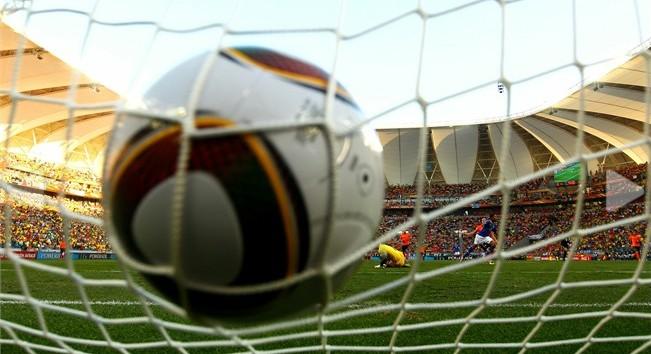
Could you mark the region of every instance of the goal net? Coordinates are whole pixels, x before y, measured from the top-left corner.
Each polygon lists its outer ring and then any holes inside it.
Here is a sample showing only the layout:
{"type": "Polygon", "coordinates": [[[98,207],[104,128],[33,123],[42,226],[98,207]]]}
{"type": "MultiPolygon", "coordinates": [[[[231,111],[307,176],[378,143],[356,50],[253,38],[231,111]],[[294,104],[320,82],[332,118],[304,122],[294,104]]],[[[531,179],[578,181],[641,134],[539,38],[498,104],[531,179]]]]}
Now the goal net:
{"type": "MultiPolygon", "coordinates": [[[[651,352],[651,271],[649,257],[651,198],[648,189],[651,104],[651,1],[487,1],[416,2],[372,1],[304,2],[299,1],[161,2],[98,1],[85,3],[4,0],[2,6],[0,105],[2,124],[2,225],[4,233],[0,279],[0,343],[2,353],[147,353],[243,352],[264,353],[344,352],[623,352],[651,352]],[[386,146],[399,140],[394,150],[385,149],[388,190],[385,215],[376,238],[335,264],[325,264],[317,271],[327,278],[363,258],[372,258],[379,244],[394,241],[404,229],[415,231],[410,269],[375,269],[366,261],[350,281],[315,312],[270,323],[204,326],[188,320],[186,311],[152,290],[135,270],[165,273],[118,257],[115,266],[75,259],[113,258],[101,206],[101,170],[109,132],[122,113],[180,122],[175,112],[149,112],[131,100],[174,64],[201,50],[216,50],[243,44],[264,46],[295,55],[321,66],[332,75],[320,122],[331,141],[337,137],[330,124],[336,79],[346,86],[366,113],[363,123],[378,129],[386,146]],[[457,261],[473,241],[462,234],[488,214],[494,215],[496,246],[493,253],[468,252],[466,261],[457,261]],[[629,246],[628,236],[637,233],[643,237],[637,255],[629,246]],[[49,61],[75,69],[46,70],[38,66],[49,61]],[[469,166],[463,159],[467,149],[478,152],[469,166]],[[528,165],[520,163],[522,150],[529,154],[528,165]],[[457,139],[449,149],[441,136],[457,139]],[[630,259],[622,262],[600,262],[609,259],[630,259]],[[61,262],[29,258],[61,258],[61,262]],[[427,262],[437,256],[448,261],[427,262]],[[566,251],[559,243],[568,240],[566,251]]],[[[268,126],[257,131],[295,128],[268,126]]]]}

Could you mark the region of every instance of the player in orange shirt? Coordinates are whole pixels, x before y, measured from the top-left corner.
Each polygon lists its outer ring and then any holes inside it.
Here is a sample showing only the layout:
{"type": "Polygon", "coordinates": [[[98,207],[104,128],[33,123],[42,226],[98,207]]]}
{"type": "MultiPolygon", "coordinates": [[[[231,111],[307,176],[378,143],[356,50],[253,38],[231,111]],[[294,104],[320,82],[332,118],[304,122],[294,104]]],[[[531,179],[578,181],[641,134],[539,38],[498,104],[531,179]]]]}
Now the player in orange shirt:
{"type": "Polygon", "coordinates": [[[634,252],[634,258],[639,261],[640,259],[640,254],[641,244],[643,240],[639,232],[635,232],[628,237],[629,240],[632,248],[634,252]]]}
{"type": "Polygon", "coordinates": [[[60,253],[60,257],[63,258],[65,257],[66,248],[66,244],[64,239],[62,239],[59,243],[60,253]]]}
{"type": "Polygon", "coordinates": [[[401,235],[400,236],[401,244],[402,248],[401,249],[405,257],[405,259],[409,259],[409,248],[411,241],[411,234],[407,231],[403,231],[401,235]]]}

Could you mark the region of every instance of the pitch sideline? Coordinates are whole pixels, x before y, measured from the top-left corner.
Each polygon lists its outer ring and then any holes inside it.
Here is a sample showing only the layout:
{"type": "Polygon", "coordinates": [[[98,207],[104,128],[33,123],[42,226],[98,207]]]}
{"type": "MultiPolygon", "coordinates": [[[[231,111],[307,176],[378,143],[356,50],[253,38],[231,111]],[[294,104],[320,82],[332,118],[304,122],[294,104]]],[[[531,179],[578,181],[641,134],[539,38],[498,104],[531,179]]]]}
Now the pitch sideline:
{"type": "MultiPolygon", "coordinates": [[[[555,303],[548,306],[554,308],[579,308],[602,307],[611,307],[613,303],[555,303]]],[[[87,304],[99,306],[133,306],[142,305],[142,302],[136,301],[107,300],[105,301],[89,301],[87,304]]],[[[488,307],[533,308],[543,307],[543,303],[506,303],[504,304],[493,304],[488,307]]],[[[42,303],[53,305],[84,305],[84,302],[79,300],[37,300],[42,303]]],[[[0,300],[0,305],[25,305],[29,302],[18,300],[0,300]]],[[[651,307],[651,302],[633,302],[624,304],[621,306],[638,307],[651,307]]],[[[382,305],[391,305],[391,303],[374,303],[367,305],[352,304],[347,308],[359,308],[382,305]]],[[[159,306],[156,303],[148,302],[145,304],[152,306],[159,306]]]]}

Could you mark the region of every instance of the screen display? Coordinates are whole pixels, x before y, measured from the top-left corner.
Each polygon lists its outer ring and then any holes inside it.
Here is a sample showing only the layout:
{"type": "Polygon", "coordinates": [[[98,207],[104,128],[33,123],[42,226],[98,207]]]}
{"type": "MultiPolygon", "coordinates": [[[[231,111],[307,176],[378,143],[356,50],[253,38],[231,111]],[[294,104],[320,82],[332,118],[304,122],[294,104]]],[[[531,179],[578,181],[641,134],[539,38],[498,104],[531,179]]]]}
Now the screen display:
{"type": "Polygon", "coordinates": [[[554,181],[559,184],[560,182],[565,183],[573,181],[578,181],[580,177],[581,170],[581,166],[578,162],[569,165],[561,169],[556,171],[554,175],[554,181]]]}

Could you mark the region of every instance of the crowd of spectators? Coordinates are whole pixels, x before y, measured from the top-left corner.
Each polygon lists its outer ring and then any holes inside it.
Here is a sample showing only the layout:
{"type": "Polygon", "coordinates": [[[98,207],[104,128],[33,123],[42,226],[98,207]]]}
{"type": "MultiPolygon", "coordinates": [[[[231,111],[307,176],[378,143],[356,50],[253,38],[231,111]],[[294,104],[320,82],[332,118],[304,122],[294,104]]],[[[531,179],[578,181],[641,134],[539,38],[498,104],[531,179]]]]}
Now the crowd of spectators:
{"type": "MultiPolygon", "coordinates": [[[[100,218],[103,214],[102,204],[92,198],[66,198],[58,199],[45,193],[37,193],[15,191],[9,196],[4,192],[0,192],[0,207],[11,210],[11,247],[26,249],[57,248],[64,239],[64,223],[58,208],[59,204],[73,213],[100,218]]],[[[505,225],[505,248],[516,247],[526,241],[529,236],[539,234],[544,239],[569,230],[575,217],[573,201],[576,195],[576,186],[554,186],[550,177],[542,177],[520,186],[512,193],[512,206],[505,225]],[[536,203],[546,199],[548,204],[536,203]]],[[[3,176],[4,181],[20,186],[37,187],[63,180],[70,182],[69,188],[78,188],[86,193],[99,195],[100,182],[96,176],[89,172],[67,170],[45,162],[33,160],[13,154],[6,154],[3,176]]],[[[482,207],[500,206],[501,195],[497,194],[484,199],[472,207],[470,213],[443,216],[428,223],[422,250],[429,254],[441,253],[452,253],[455,247],[471,244],[473,236],[471,232],[463,237],[459,230],[472,230],[488,212],[484,212],[482,207]]],[[[586,202],[579,224],[584,228],[614,221],[643,213],[644,205],[638,202],[627,205],[615,211],[606,211],[604,198],[606,191],[607,172],[602,170],[589,174],[586,202]]],[[[643,233],[646,224],[640,223],[610,229],[582,237],[577,248],[578,252],[609,258],[619,258],[628,253],[628,236],[634,232],[643,233]]],[[[377,231],[378,236],[397,228],[409,218],[408,209],[414,206],[417,189],[413,186],[387,186],[385,201],[385,213],[377,231]]],[[[103,229],[99,226],[72,220],[69,235],[70,249],[108,251],[110,247],[103,229]]],[[[458,185],[428,184],[423,198],[424,206],[439,207],[486,188],[485,184],[462,184],[458,185]]],[[[615,172],[642,186],[646,183],[646,164],[625,166],[615,172]]],[[[537,256],[552,256],[560,253],[560,246],[555,242],[531,253],[537,256]]],[[[4,212],[0,222],[0,227],[5,228],[4,212]]],[[[412,237],[412,248],[414,252],[417,237],[412,237]]],[[[417,229],[413,227],[409,231],[417,235],[417,229]]],[[[616,192],[627,192],[626,187],[616,192]]]]}
{"type": "Polygon", "coordinates": [[[2,155],[0,162],[2,169],[2,180],[7,183],[20,186],[51,191],[57,191],[62,188],[66,193],[75,195],[99,198],[101,195],[101,185],[99,177],[89,170],[85,169],[72,168],[59,164],[44,161],[22,154],[7,152],[2,155]]]}
{"type": "MultiPolygon", "coordinates": [[[[0,195],[0,205],[3,211],[0,221],[0,228],[5,231],[5,208],[9,208],[11,220],[11,247],[24,250],[37,249],[58,249],[65,240],[63,219],[59,211],[56,198],[42,194],[28,193],[13,193],[9,199],[3,191],[0,195]]],[[[70,244],[67,248],[79,250],[109,251],[110,247],[103,229],[96,225],[73,220],[70,224],[69,240],[70,244]]],[[[101,203],[89,201],[79,201],[63,198],[61,203],[64,208],[77,214],[94,217],[101,217],[103,213],[101,203]]],[[[4,238],[1,239],[0,246],[4,247],[4,238]]]]}
{"type": "MultiPolygon", "coordinates": [[[[524,239],[532,235],[540,235],[544,239],[570,230],[574,218],[574,202],[578,193],[578,183],[555,183],[552,175],[530,181],[514,189],[511,196],[511,211],[508,217],[505,232],[505,247],[510,248],[522,243],[524,239]]],[[[604,205],[606,194],[633,192],[646,185],[647,163],[622,166],[614,171],[623,178],[602,169],[590,173],[587,179],[585,193],[586,205],[581,216],[580,225],[585,228],[614,221],[643,213],[644,203],[632,203],[614,211],[608,211],[604,205]],[[624,183],[624,178],[634,183],[624,183]]],[[[472,230],[473,226],[481,222],[481,207],[493,207],[501,205],[501,194],[497,193],[472,205],[478,211],[470,215],[455,215],[438,218],[428,224],[423,249],[427,253],[451,253],[456,245],[472,243],[472,232],[464,238],[459,238],[459,230],[472,230]]],[[[631,254],[627,237],[633,233],[644,233],[645,222],[621,227],[617,227],[582,237],[577,248],[577,252],[601,258],[626,258],[631,254]]],[[[397,227],[408,219],[408,214],[393,212],[392,209],[411,209],[416,203],[416,187],[407,185],[387,186],[385,198],[385,214],[378,230],[378,236],[397,227]]],[[[426,186],[422,200],[424,207],[438,208],[483,189],[487,186],[482,184],[435,185],[431,184],[426,186]]],[[[560,243],[553,243],[529,253],[534,256],[549,257],[560,255],[561,251],[560,243]]],[[[412,227],[409,231],[416,233],[416,229],[412,227]]]]}
{"type": "MultiPolygon", "coordinates": [[[[487,187],[488,185],[479,183],[465,184],[456,184],[430,183],[425,185],[424,190],[424,195],[435,197],[455,197],[464,196],[478,192],[487,187]]],[[[391,185],[386,188],[385,198],[389,199],[402,198],[414,198],[417,193],[415,185],[391,185]]]]}
{"type": "MultiPolygon", "coordinates": [[[[552,207],[513,208],[506,219],[504,245],[506,249],[525,245],[541,240],[529,241],[529,236],[540,235],[542,240],[571,230],[575,210],[574,206],[567,204],[559,204],[552,207]]],[[[481,218],[488,215],[450,215],[434,219],[427,224],[424,244],[421,250],[430,255],[441,253],[452,254],[456,243],[462,248],[472,244],[474,235],[472,231],[476,225],[481,224],[481,218]],[[463,235],[460,230],[470,231],[467,235],[463,235]]],[[[627,237],[634,233],[643,233],[647,223],[642,222],[613,228],[581,237],[576,252],[596,258],[620,259],[630,257],[631,251],[627,237]]],[[[580,218],[580,227],[584,229],[609,223],[644,213],[644,204],[639,202],[626,205],[614,211],[608,211],[603,200],[587,203],[580,218]]],[[[382,235],[406,222],[410,215],[388,211],[384,216],[378,229],[377,236],[382,235]]],[[[557,242],[529,252],[529,256],[558,257],[561,253],[561,245],[557,242]]],[[[405,229],[416,236],[419,230],[415,227],[405,229]]],[[[411,250],[415,253],[417,238],[413,237],[411,250]]],[[[397,245],[399,241],[397,236],[388,243],[397,245]]],[[[501,221],[498,214],[495,220],[501,221]]]]}
{"type": "MultiPolygon", "coordinates": [[[[0,205],[3,211],[0,221],[0,227],[5,230],[6,215],[4,211],[8,210],[11,220],[11,247],[22,249],[55,249],[65,245],[63,219],[59,210],[59,205],[71,212],[86,216],[102,218],[103,210],[99,198],[101,194],[101,184],[99,178],[91,170],[75,169],[45,161],[27,155],[4,151],[0,160],[2,181],[15,187],[10,196],[4,190],[0,190],[0,205]],[[62,187],[66,195],[75,195],[81,197],[76,199],[54,197],[62,187]]],[[[78,221],[71,221],[69,233],[69,248],[80,250],[108,251],[110,247],[103,229],[98,226],[78,221]]],[[[5,239],[1,238],[0,245],[4,246],[5,239]]]]}
{"type": "MultiPolygon", "coordinates": [[[[525,205],[551,203],[565,203],[574,201],[578,191],[578,183],[555,183],[552,175],[535,179],[519,186],[513,190],[510,196],[512,205],[525,205]]],[[[607,191],[607,181],[608,171],[603,169],[589,173],[586,183],[585,194],[587,199],[604,197],[606,193],[623,193],[632,192],[635,184],[645,187],[647,163],[626,165],[622,166],[613,171],[634,183],[610,183],[607,191]]],[[[489,186],[483,183],[471,184],[457,184],[431,183],[425,185],[422,201],[424,208],[439,208],[484,189],[489,186]]],[[[414,208],[417,197],[416,187],[412,185],[390,185],[386,187],[385,208],[414,208]]],[[[474,203],[472,207],[499,206],[502,202],[502,195],[500,191],[474,203]]],[[[613,175],[609,178],[617,177],[613,175]]]]}

